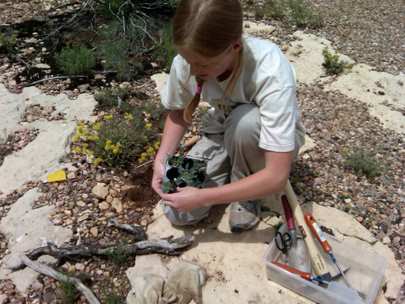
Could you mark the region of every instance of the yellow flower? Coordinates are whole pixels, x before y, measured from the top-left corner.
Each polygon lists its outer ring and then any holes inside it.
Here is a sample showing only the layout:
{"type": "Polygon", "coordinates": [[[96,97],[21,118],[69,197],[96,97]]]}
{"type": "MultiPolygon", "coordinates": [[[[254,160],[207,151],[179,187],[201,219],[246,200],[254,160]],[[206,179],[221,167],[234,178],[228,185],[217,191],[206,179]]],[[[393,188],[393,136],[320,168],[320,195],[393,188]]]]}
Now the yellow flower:
{"type": "Polygon", "coordinates": [[[90,135],[87,137],[87,140],[92,141],[98,141],[99,139],[98,135],[94,134],[90,135]]]}
{"type": "Polygon", "coordinates": [[[160,140],[157,140],[154,144],[153,147],[156,149],[154,150],[158,150],[160,146],[160,140]]]}
{"type": "Polygon", "coordinates": [[[152,124],[150,123],[146,123],[145,125],[145,129],[150,130],[152,128],[152,124]]]}
{"type": "Polygon", "coordinates": [[[72,138],[72,142],[75,143],[79,141],[80,140],[80,136],[77,132],[72,138]]]}
{"type": "Polygon", "coordinates": [[[112,120],[113,119],[113,115],[111,114],[107,114],[109,115],[104,115],[103,119],[109,121],[107,120],[112,120]]]}
{"type": "Polygon", "coordinates": [[[111,150],[113,145],[111,140],[107,140],[105,144],[104,149],[107,151],[111,150]]]}
{"type": "Polygon", "coordinates": [[[96,122],[92,125],[92,129],[96,131],[99,131],[101,128],[101,123],[100,122],[96,122]]]}
{"type": "Polygon", "coordinates": [[[155,154],[155,150],[151,145],[146,151],[147,154],[150,155],[154,155],[155,154]]]}
{"type": "Polygon", "coordinates": [[[118,143],[117,145],[113,145],[112,152],[115,156],[116,155],[120,153],[121,151],[121,145],[118,143]]]}
{"type": "Polygon", "coordinates": [[[126,113],[125,112],[124,117],[127,121],[132,121],[133,119],[133,115],[130,113],[126,113]]]}
{"type": "Polygon", "coordinates": [[[93,164],[96,166],[98,166],[103,160],[104,159],[98,157],[93,160],[93,164]]]}
{"type": "Polygon", "coordinates": [[[78,154],[80,154],[82,151],[80,147],[78,146],[76,146],[72,148],[72,152],[78,154]]]}

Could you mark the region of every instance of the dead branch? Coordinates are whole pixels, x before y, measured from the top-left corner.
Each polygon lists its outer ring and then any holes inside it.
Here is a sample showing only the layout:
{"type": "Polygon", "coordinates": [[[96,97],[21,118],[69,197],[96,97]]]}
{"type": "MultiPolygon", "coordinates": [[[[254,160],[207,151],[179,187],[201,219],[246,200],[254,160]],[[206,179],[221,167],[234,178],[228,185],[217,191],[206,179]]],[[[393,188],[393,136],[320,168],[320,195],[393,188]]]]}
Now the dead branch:
{"type": "Polygon", "coordinates": [[[39,273],[49,276],[61,282],[72,284],[76,287],[76,289],[80,291],[90,304],[100,304],[100,302],[90,289],[86,286],[78,279],[74,277],[68,276],[55,270],[49,266],[38,262],[33,261],[25,255],[21,255],[20,258],[23,264],[28,267],[39,273]]]}
{"type": "MultiPolygon", "coordinates": [[[[176,255],[180,255],[182,251],[191,245],[193,241],[193,237],[181,237],[174,239],[146,240],[137,242],[133,244],[124,244],[104,246],[89,245],[57,247],[55,244],[48,242],[47,246],[37,248],[26,254],[30,259],[35,260],[44,255],[48,255],[57,259],[57,264],[61,265],[63,261],[80,257],[85,257],[100,256],[109,257],[117,253],[121,255],[130,256],[142,255],[156,253],[174,256],[176,255]]],[[[12,271],[16,271],[24,268],[24,263],[11,268],[12,271]]]]}
{"type": "Polygon", "coordinates": [[[116,227],[117,228],[133,235],[134,235],[134,240],[137,241],[143,241],[147,239],[147,236],[143,227],[141,226],[134,225],[128,224],[120,224],[116,218],[113,218],[108,220],[107,225],[108,226],[116,227]]]}
{"type": "Polygon", "coordinates": [[[80,75],[73,75],[69,76],[58,76],[45,78],[28,84],[24,85],[24,87],[28,87],[44,82],[51,80],[61,79],[78,78],[88,78],[88,76],[80,75]]]}

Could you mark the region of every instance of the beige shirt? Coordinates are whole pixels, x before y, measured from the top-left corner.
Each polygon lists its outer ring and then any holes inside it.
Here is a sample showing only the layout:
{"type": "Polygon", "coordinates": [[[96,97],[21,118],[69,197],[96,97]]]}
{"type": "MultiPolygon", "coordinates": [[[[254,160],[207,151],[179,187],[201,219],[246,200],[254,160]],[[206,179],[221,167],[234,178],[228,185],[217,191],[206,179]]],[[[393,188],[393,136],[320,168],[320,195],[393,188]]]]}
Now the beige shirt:
{"type": "MultiPolygon", "coordinates": [[[[241,72],[233,90],[229,95],[224,97],[224,93],[228,80],[220,82],[214,79],[208,80],[204,84],[201,98],[212,106],[205,121],[210,122],[205,124],[204,132],[212,134],[223,133],[224,129],[223,123],[228,113],[238,104],[249,103],[254,103],[259,107],[261,119],[261,125],[259,147],[266,150],[280,152],[298,150],[297,133],[304,134],[303,128],[300,119],[296,96],[296,85],[295,74],[287,59],[276,45],[268,41],[253,37],[243,37],[243,54],[241,72]]],[[[168,80],[161,93],[161,99],[164,107],[171,110],[182,109],[192,100],[196,89],[196,82],[194,77],[190,75],[190,65],[178,54],[174,59],[168,80]]],[[[298,141],[302,143],[303,139],[298,141]]]]}

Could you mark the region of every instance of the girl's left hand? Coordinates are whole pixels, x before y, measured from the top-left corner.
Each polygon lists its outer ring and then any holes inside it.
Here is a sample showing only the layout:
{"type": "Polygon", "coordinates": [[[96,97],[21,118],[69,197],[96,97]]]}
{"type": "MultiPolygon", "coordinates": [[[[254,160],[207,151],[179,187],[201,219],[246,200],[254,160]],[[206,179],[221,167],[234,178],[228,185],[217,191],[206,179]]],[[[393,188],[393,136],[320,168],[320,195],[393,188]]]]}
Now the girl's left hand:
{"type": "Polygon", "coordinates": [[[177,193],[168,194],[164,194],[160,197],[163,199],[164,203],[180,211],[190,211],[193,209],[203,207],[204,201],[200,189],[193,187],[185,187],[183,188],[177,188],[177,193]]]}

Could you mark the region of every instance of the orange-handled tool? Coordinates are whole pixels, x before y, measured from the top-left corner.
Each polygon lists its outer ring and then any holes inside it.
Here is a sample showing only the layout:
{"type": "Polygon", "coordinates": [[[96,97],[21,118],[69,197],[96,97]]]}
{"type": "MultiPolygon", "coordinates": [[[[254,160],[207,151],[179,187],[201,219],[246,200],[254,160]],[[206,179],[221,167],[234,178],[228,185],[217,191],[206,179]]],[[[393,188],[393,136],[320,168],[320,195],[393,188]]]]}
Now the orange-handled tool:
{"type": "Polygon", "coordinates": [[[317,239],[326,253],[329,254],[332,252],[332,249],[323,232],[311,214],[306,213],[304,216],[305,221],[308,226],[313,234],[317,239]]]}
{"type": "Polygon", "coordinates": [[[315,281],[326,285],[327,281],[323,280],[320,276],[314,276],[310,273],[301,271],[295,268],[291,267],[286,264],[283,264],[276,261],[272,261],[272,265],[273,264],[291,273],[299,275],[302,278],[309,281],[315,281]]]}
{"type": "Polygon", "coordinates": [[[341,269],[337,262],[336,258],[332,251],[332,249],[323,232],[320,228],[313,216],[307,213],[303,215],[306,223],[309,227],[314,236],[317,238],[323,249],[330,257],[333,262],[336,266],[347,286],[351,288],[351,287],[346,278],[343,271],[341,269]]]}

